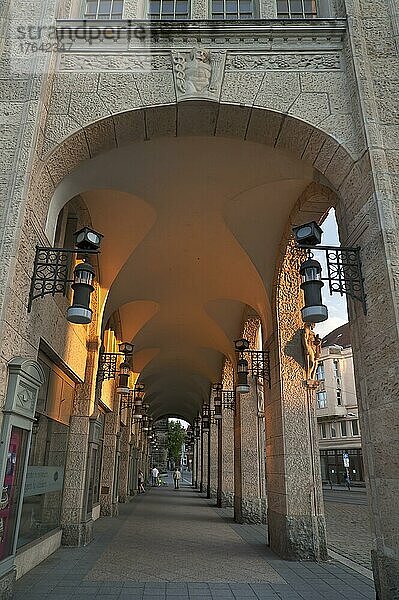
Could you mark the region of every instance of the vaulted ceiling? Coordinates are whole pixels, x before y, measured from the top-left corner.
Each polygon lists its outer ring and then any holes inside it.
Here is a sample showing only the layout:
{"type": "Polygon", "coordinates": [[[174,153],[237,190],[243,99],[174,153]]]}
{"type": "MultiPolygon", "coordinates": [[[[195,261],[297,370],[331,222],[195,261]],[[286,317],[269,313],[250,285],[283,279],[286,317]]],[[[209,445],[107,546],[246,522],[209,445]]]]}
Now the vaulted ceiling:
{"type": "Polygon", "coordinates": [[[60,192],[66,201],[78,193],[82,196],[91,214],[93,226],[104,235],[100,260],[100,282],[105,294],[104,324],[115,311],[119,311],[124,339],[135,344],[134,365],[146,387],[146,398],[155,417],[174,414],[191,421],[208,395],[211,383],[219,380],[224,357],[233,355],[232,340],[239,335],[243,317],[248,308],[261,317],[265,329],[270,329],[271,318],[270,301],[278,248],[290,211],[300,195],[313,179],[313,168],[284,152],[255,143],[223,138],[188,137],[159,139],[135,144],[108,152],[86,162],[62,182],[60,192]]]}

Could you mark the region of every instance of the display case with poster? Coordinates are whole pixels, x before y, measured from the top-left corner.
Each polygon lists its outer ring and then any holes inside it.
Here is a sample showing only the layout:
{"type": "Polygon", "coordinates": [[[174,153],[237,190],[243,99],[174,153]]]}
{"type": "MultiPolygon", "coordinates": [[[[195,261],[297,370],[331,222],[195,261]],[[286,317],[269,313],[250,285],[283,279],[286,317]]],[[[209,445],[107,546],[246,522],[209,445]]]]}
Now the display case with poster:
{"type": "Polygon", "coordinates": [[[28,432],[18,427],[12,427],[8,451],[6,467],[0,503],[0,560],[4,559],[12,553],[18,514],[18,500],[21,494],[21,487],[23,478],[24,460],[26,453],[26,443],[28,432]]]}

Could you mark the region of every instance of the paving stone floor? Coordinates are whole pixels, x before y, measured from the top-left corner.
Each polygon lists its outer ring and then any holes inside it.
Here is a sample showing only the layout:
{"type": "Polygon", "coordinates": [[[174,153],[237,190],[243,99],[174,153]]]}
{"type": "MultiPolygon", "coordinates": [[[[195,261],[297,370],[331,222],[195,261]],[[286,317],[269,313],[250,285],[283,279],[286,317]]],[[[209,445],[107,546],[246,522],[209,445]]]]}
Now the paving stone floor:
{"type": "Polygon", "coordinates": [[[227,514],[217,509],[187,485],[176,491],[170,486],[163,488],[154,488],[125,505],[120,505],[120,515],[116,518],[102,518],[95,523],[95,540],[86,548],[62,548],[17,582],[15,600],[197,600],[201,599],[218,600],[360,600],[376,598],[372,581],[343,565],[332,561],[327,563],[290,562],[281,560],[265,547],[262,529],[257,526],[235,524],[227,514]]]}

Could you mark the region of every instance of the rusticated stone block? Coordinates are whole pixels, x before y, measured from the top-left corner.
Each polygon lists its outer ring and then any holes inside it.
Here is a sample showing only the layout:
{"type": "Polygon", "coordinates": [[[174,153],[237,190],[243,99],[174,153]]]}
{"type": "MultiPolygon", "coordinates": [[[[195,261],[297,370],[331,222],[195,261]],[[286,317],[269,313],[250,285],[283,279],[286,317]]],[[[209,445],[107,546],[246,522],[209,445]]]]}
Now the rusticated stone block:
{"type": "Polygon", "coordinates": [[[242,498],[240,502],[241,504],[241,513],[239,523],[250,523],[257,524],[266,522],[266,516],[264,512],[264,504],[260,498],[242,498]]]}
{"type": "Polygon", "coordinates": [[[327,560],[327,550],[325,530],[325,521],[324,516],[299,515],[289,516],[278,513],[269,508],[268,513],[268,525],[270,544],[271,549],[283,558],[291,560],[327,560]]]}
{"type": "Polygon", "coordinates": [[[228,508],[232,508],[234,505],[234,493],[232,492],[222,491],[221,498],[221,503],[222,507],[228,508]]]}
{"type": "Polygon", "coordinates": [[[0,579],[0,600],[11,600],[14,596],[14,588],[16,577],[16,569],[13,569],[4,574],[0,579]]]}
{"type": "Polygon", "coordinates": [[[62,526],[62,545],[66,546],[79,547],[88,545],[92,541],[93,537],[93,521],[90,517],[90,519],[84,522],[76,523],[69,523],[62,526]]]}

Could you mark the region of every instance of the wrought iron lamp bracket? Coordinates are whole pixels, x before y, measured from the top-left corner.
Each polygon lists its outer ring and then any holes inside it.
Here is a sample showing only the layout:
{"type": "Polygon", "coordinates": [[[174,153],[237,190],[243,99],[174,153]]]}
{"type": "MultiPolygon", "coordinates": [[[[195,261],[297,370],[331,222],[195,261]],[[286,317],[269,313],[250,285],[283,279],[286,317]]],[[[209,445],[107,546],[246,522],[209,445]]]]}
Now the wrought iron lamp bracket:
{"type": "Polygon", "coordinates": [[[125,356],[121,353],[108,353],[102,352],[99,354],[98,377],[101,381],[109,379],[115,379],[117,372],[117,360],[119,356],[125,356]]]}
{"type": "Polygon", "coordinates": [[[341,296],[346,295],[361,302],[364,314],[367,315],[366,295],[364,289],[364,278],[362,274],[362,268],[360,254],[360,247],[311,246],[306,246],[298,244],[297,247],[307,251],[309,257],[313,256],[312,250],[324,252],[327,268],[327,277],[321,277],[321,281],[328,281],[330,294],[336,293],[340,293],[341,296]]]}
{"type": "Polygon", "coordinates": [[[235,410],[235,391],[233,390],[222,390],[222,408],[224,409],[235,410]]]}
{"type": "Polygon", "coordinates": [[[69,277],[71,269],[73,255],[80,255],[85,256],[91,254],[99,255],[99,250],[86,250],[43,247],[36,246],[36,250],[28,302],[28,313],[31,313],[32,302],[37,298],[60,293],[66,295],[68,284],[74,282],[69,277]]]}
{"type": "Polygon", "coordinates": [[[271,380],[270,357],[270,352],[267,350],[247,350],[238,353],[241,355],[248,361],[249,369],[249,373],[254,377],[265,380],[267,383],[270,390],[271,386],[271,380]]]}
{"type": "Polygon", "coordinates": [[[120,397],[120,411],[121,411],[128,408],[128,409],[132,409],[134,404],[134,392],[132,389],[129,393],[121,394],[120,397]]]}

